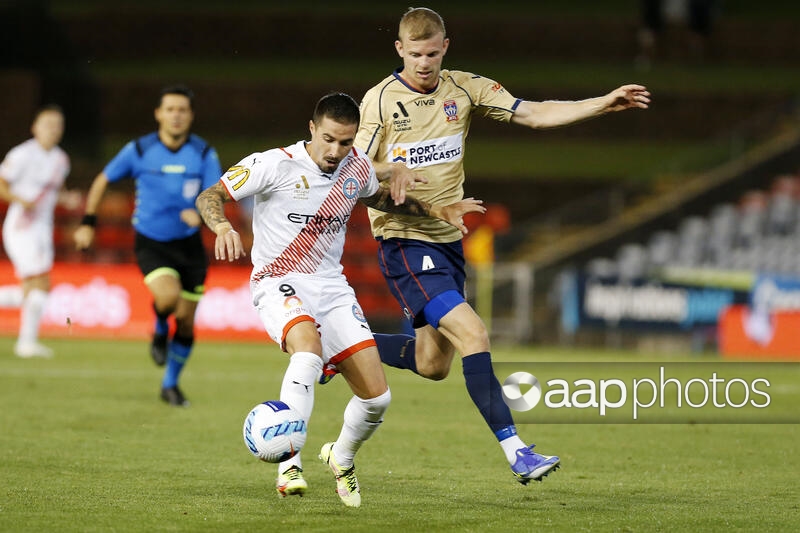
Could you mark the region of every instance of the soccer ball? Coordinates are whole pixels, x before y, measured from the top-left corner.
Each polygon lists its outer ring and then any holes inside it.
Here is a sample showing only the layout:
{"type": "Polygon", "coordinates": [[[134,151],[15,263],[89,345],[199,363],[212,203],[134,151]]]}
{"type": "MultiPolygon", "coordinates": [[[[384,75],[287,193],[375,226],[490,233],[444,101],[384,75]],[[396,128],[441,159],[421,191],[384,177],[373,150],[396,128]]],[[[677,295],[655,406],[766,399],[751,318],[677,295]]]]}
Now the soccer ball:
{"type": "Polygon", "coordinates": [[[287,460],[297,454],[302,448],[306,440],[306,423],[299,413],[285,403],[277,400],[270,400],[257,405],[249,412],[245,420],[243,430],[244,441],[251,453],[264,462],[277,463],[287,460]]]}

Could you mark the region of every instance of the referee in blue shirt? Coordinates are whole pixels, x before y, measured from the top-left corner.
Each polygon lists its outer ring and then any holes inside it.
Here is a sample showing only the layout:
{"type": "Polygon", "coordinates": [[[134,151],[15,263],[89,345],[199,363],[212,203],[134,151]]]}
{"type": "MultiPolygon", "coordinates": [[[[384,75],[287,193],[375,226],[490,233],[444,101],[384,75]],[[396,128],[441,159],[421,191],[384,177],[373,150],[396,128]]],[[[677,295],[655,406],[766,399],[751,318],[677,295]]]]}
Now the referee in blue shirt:
{"type": "Polygon", "coordinates": [[[204,140],[190,132],[193,119],[193,92],[183,85],[163,88],[155,115],[159,130],[127,143],[94,180],[87,195],[85,214],[74,236],[76,248],[86,250],[94,240],[97,208],[109,183],[128,178],[135,179],[136,199],[132,222],[135,232],[135,254],[145,282],[153,297],[156,322],[150,351],[154,362],[160,366],[166,365],[160,396],[165,402],[175,406],[187,406],[188,402],[178,386],[179,376],[190,355],[194,339],[194,318],[196,309],[203,292],[208,263],[200,233],[201,219],[194,206],[199,193],[217,182],[222,173],[216,151],[204,140]],[[170,341],[169,315],[174,315],[175,329],[170,341]]]}

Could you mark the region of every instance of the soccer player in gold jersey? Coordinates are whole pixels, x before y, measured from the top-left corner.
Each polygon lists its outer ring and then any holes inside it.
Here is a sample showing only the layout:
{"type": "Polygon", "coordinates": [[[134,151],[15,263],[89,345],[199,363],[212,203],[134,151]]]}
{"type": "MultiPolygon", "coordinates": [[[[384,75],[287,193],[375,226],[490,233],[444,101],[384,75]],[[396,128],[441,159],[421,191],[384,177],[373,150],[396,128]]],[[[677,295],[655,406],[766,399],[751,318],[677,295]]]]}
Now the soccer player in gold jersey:
{"type": "MultiPolygon", "coordinates": [[[[361,106],[361,124],[354,144],[372,157],[378,178],[390,187],[395,203],[404,202],[406,189],[413,189],[417,198],[430,202],[450,204],[463,198],[465,140],[473,115],[538,129],[568,125],[611,112],[635,108],[646,109],[650,101],[646,87],[636,84],[624,85],[603,96],[579,101],[528,101],[511,96],[499,82],[467,72],[441,69],[449,44],[443,20],[436,12],[427,8],[411,8],[402,16],[395,48],[404,65],[365,93],[361,106]]],[[[387,365],[407,369],[435,381],[447,377],[456,350],[461,354],[467,390],[502,447],[514,475],[521,484],[541,479],[559,467],[559,457],[537,454],[519,438],[510,410],[502,400],[501,387],[492,371],[489,336],[485,325],[464,298],[465,268],[461,232],[441,221],[412,219],[404,216],[370,210],[371,230],[380,243],[379,256],[382,271],[390,289],[415,328],[415,336],[375,334],[382,361],[387,365]]]]}

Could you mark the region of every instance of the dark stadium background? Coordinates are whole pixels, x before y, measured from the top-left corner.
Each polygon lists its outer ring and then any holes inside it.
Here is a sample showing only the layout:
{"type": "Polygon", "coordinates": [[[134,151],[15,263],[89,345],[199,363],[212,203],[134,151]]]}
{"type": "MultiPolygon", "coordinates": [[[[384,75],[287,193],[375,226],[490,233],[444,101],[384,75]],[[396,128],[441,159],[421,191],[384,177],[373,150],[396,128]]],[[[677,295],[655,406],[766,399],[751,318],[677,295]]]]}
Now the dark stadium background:
{"type": "MultiPolygon", "coordinates": [[[[477,72],[501,81],[513,95],[529,99],[577,99],[600,95],[625,82],[645,83],[654,95],[651,110],[610,116],[563,129],[532,132],[478,120],[473,123],[467,153],[467,195],[483,198],[500,215],[496,247],[498,260],[529,261],[538,268],[533,340],[553,340],[557,314],[546,304],[560,270],[609,254],[631,239],[642,239],[657,229],[677,226],[683,217],[706,211],[715,200],[734,200],[753,187],[767,188],[772,177],[800,169],[797,147],[656,216],[556,253],[553,248],[581,229],[602,224],[649,200],[667,197],[691,179],[742,156],[797,123],[800,82],[797,72],[800,44],[796,34],[799,9],[795,2],[714,1],[712,29],[701,49],[681,22],[665,28],[651,61],[641,61],[637,36],[642,24],[639,1],[569,2],[429,2],[445,19],[452,44],[443,66],[477,72]]],[[[63,145],[72,157],[73,169],[67,187],[83,190],[125,141],[153,130],[152,113],[160,87],[173,82],[187,83],[197,93],[195,131],[218,148],[223,168],[247,154],[306,137],[309,111],[318,97],[331,90],[345,91],[357,98],[400,63],[393,49],[397,23],[408,2],[277,3],[252,1],[135,2],[2,0],[0,8],[0,152],[27,137],[31,115],[39,104],[58,101],[66,111],[67,129],[63,145]]],[[[357,290],[374,299],[379,320],[393,321],[398,313],[371,267],[372,255],[351,255],[371,247],[362,217],[353,228],[348,262],[358,275],[357,290]]],[[[129,186],[115,188],[105,202],[104,224],[124,232],[130,207],[129,186]]],[[[58,260],[87,261],[72,250],[68,238],[81,213],[62,209],[58,214],[58,260]]],[[[124,235],[119,249],[99,251],[89,261],[131,261],[124,235]]]]}

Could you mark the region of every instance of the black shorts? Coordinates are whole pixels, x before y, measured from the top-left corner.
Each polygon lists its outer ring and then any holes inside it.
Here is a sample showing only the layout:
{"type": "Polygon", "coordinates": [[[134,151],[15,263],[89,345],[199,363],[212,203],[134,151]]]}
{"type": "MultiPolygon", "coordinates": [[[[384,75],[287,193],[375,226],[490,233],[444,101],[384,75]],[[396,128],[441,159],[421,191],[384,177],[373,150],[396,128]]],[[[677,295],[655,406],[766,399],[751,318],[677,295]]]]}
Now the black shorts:
{"type": "Polygon", "coordinates": [[[208,260],[199,231],[188,238],[162,242],[151,239],[137,232],[135,236],[134,250],[139,268],[146,279],[151,274],[161,269],[167,269],[175,272],[181,282],[183,291],[199,298],[203,294],[208,265],[208,260]]]}

